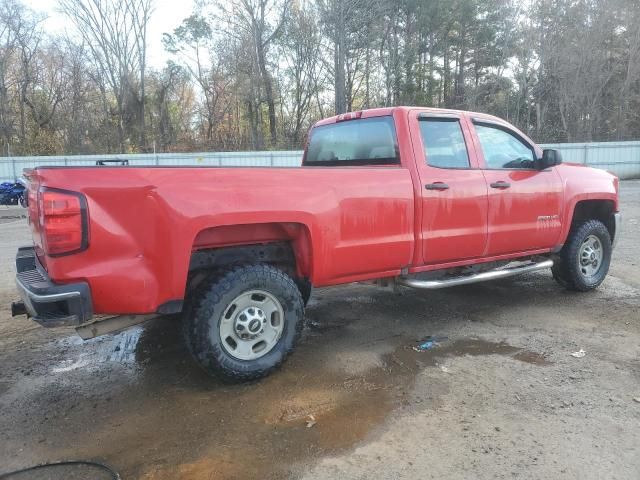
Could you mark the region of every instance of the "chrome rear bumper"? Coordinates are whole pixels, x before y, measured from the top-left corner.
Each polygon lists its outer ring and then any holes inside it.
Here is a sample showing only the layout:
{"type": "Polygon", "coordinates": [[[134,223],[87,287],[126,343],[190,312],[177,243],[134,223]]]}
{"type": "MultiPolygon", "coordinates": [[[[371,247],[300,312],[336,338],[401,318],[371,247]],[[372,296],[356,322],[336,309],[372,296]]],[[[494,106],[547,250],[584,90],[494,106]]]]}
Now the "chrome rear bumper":
{"type": "Polygon", "coordinates": [[[52,281],[38,260],[33,247],[24,247],[19,249],[16,258],[16,285],[23,303],[13,303],[11,312],[14,316],[26,313],[30,317],[43,326],[50,327],[69,325],[77,326],[91,319],[93,312],[89,285],[85,282],[80,282],[69,284],[57,284],[52,281]]]}

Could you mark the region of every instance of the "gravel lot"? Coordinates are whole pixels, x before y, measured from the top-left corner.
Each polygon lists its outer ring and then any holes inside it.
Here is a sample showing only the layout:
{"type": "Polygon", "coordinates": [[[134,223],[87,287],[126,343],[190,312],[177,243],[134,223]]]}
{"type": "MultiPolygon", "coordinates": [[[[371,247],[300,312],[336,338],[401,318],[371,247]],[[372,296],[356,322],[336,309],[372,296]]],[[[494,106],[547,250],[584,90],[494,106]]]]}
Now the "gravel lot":
{"type": "Polygon", "coordinates": [[[640,479],[640,237],[640,181],[626,181],[621,187],[624,232],[614,256],[609,277],[597,291],[585,294],[565,292],[554,283],[549,272],[434,292],[404,291],[402,295],[365,285],[317,290],[307,310],[308,328],[298,349],[281,371],[254,385],[228,386],[209,379],[191,360],[180,340],[178,320],[169,318],[83,343],[71,329],[44,329],[25,319],[10,318],[10,301],[16,297],[13,284],[13,258],[17,247],[30,242],[23,219],[4,218],[0,228],[0,473],[45,461],[82,458],[108,462],[126,479],[444,479],[534,478],[539,479],[640,479]],[[417,352],[412,348],[427,335],[440,336],[441,342],[429,351],[417,352]],[[581,359],[569,355],[582,348],[587,354],[581,359]]]}

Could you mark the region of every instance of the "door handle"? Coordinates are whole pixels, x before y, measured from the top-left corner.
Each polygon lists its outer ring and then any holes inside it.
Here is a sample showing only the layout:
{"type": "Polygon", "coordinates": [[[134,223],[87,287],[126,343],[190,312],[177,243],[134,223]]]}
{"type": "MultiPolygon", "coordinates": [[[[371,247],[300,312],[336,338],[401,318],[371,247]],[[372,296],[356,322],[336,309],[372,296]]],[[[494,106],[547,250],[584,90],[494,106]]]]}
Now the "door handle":
{"type": "Polygon", "coordinates": [[[428,190],[445,190],[449,189],[449,187],[446,183],[440,182],[435,182],[430,184],[426,184],[425,187],[428,190]]]}
{"type": "Polygon", "coordinates": [[[503,181],[499,181],[490,184],[491,188],[502,189],[506,189],[511,187],[510,183],[503,181]]]}

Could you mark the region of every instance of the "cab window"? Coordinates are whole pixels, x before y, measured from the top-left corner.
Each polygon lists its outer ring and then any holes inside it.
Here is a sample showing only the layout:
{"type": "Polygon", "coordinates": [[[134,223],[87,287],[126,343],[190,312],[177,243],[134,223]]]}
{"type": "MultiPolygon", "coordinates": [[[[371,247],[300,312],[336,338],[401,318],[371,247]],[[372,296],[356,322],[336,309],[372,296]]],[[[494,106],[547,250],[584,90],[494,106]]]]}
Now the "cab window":
{"type": "Polygon", "coordinates": [[[458,119],[450,118],[435,118],[421,118],[419,123],[425,154],[426,161],[429,166],[440,168],[470,168],[469,158],[462,130],[458,119]]]}
{"type": "Polygon", "coordinates": [[[394,124],[391,116],[351,120],[316,127],[312,129],[303,166],[342,166],[375,165],[390,165],[399,164],[399,158],[394,124]]]}
{"type": "Polygon", "coordinates": [[[506,130],[493,126],[480,124],[476,124],[475,129],[482,149],[487,169],[531,169],[535,168],[535,158],[533,149],[519,138],[506,130]]]}

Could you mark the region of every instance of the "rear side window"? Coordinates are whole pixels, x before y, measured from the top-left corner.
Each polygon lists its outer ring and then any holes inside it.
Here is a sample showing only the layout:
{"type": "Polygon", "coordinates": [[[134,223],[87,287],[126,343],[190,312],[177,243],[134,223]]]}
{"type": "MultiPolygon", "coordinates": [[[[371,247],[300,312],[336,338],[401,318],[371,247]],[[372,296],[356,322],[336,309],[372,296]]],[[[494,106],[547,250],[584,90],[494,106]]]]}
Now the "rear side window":
{"type": "Polygon", "coordinates": [[[399,164],[399,158],[393,118],[389,116],[364,119],[350,120],[321,126],[313,128],[308,144],[304,165],[309,166],[317,165],[321,166],[388,165],[399,164]]]}
{"type": "Polygon", "coordinates": [[[425,119],[420,119],[420,127],[425,153],[426,161],[429,166],[441,168],[470,168],[469,158],[462,130],[458,119],[444,118],[427,118],[425,119]]]}

